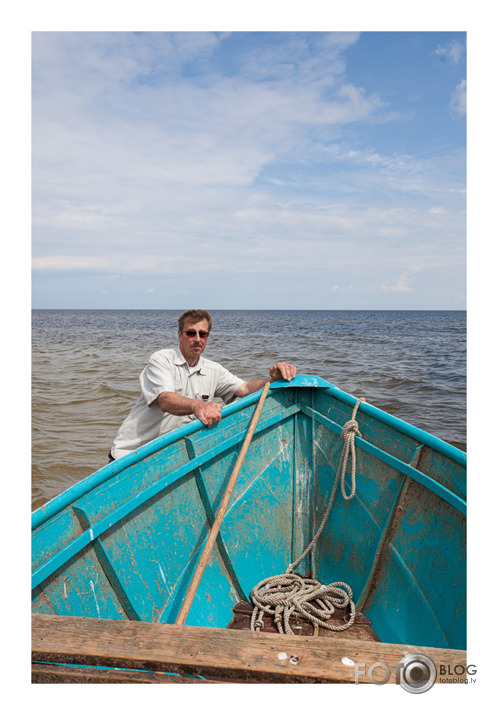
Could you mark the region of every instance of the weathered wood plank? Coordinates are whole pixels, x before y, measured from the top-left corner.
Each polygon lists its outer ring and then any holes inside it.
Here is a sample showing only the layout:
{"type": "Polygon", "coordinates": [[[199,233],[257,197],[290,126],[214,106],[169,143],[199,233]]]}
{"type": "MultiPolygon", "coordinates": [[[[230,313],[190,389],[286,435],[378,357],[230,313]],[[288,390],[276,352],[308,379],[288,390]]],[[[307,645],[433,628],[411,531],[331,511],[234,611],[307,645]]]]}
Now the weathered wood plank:
{"type": "Polygon", "coordinates": [[[169,683],[199,684],[216,682],[208,680],[190,677],[178,676],[171,674],[121,670],[87,668],[48,663],[32,663],[32,676],[31,683],[36,684],[65,683],[74,684],[146,684],[169,683]]]}
{"type": "Polygon", "coordinates": [[[32,661],[99,666],[109,668],[124,668],[182,675],[192,674],[215,679],[224,678],[241,682],[328,682],[355,683],[355,663],[363,664],[358,682],[369,683],[368,670],[374,663],[384,663],[390,667],[390,683],[396,682],[396,670],[393,666],[409,653],[425,655],[432,659],[439,671],[439,663],[451,669],[466,667],[466,651],[380,643],[352,639],[341,641],[329,638],[300,636],[283,636],[279,634],[251,632],[127,621],[67,617],[33,613],[32,618],[32,661]]]}

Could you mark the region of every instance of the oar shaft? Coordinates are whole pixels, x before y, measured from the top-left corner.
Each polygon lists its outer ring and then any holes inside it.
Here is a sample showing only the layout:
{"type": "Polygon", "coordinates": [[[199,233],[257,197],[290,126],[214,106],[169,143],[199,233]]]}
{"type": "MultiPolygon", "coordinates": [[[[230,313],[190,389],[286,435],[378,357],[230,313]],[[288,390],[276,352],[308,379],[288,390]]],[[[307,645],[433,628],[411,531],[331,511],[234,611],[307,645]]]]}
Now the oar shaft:
{"type": "Polygon", "coordinates": [[[236,480],[245,457],[255,429],[271,382],[267,382],[264,387],[244,440],[242,447],[231,475],[226,489],[208,538],[193,576],[184,600],[174,624],[180,625],[184,624],[192,603],[199,584],[215,543],[233,491],[236,480]]]}

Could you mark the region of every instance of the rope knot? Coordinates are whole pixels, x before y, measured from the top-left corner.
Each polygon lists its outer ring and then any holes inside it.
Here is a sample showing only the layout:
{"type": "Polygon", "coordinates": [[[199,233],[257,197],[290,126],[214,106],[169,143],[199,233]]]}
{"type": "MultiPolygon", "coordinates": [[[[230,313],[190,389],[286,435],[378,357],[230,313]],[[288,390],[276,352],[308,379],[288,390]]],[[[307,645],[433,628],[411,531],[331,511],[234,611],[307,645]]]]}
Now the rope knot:
{"type": "Polygon", "coordinates": [[[351,434],[361,437],[362,436],[358,425],[357,420],[351,419],[344,424],[341,431],[341,436],[343,440],[346,440],[349,436],[351,434]]]}

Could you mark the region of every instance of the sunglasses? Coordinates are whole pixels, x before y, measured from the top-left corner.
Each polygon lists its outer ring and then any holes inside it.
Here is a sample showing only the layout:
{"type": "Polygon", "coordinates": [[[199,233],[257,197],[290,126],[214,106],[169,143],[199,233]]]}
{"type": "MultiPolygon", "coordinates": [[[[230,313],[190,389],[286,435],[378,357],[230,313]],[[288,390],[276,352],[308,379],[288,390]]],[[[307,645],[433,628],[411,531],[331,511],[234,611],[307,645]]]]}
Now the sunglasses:
{"type": "Polygon", "coordinates": [[[197,334],[198,334],[200,338],[204,340],[207,339],[209,335],[209,331],[202,330],[198,331],[192,329],[188,329],[188,330],[181,331],[188,336],[190,338],[195,338],[197,334]]]}

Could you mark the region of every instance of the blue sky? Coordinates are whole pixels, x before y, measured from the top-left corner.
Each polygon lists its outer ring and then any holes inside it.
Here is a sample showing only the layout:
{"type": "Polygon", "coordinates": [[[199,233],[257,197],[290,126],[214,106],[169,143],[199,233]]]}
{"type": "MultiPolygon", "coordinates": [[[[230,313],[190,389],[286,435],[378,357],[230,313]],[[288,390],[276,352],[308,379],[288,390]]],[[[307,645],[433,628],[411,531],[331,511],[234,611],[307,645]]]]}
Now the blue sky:
{"type": "Polygon", "coordinates": [[[466,307],[466,32],[289,32],[34,32],[32,37],[32,300],[34,308],[181,308],[200,305],[210,308],[331,309],[462,309],[466,307]]]}

